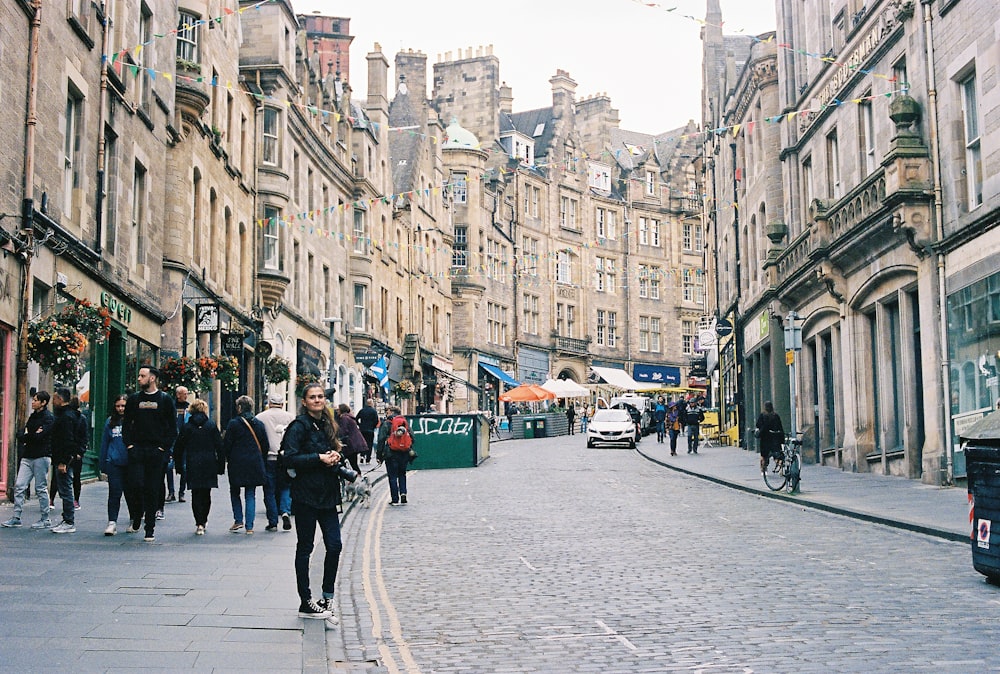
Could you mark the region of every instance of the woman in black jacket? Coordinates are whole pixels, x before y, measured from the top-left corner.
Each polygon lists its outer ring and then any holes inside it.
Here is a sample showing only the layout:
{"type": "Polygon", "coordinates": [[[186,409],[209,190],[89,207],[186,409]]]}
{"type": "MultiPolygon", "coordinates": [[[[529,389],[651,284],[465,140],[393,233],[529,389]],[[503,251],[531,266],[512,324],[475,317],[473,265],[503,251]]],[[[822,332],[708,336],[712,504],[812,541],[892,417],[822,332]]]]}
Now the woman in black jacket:
{"type": "Polygon", "coordinates": [[[224,451],[227,463],[234,522],[230,529],[231,533],[237,533],[245,527],[247,535],[252,535],[255,516],[256,488],[263,485],[265,481],[265,470],[264,461],[269,449],[265,426],[253,416],[253,401],[247,396],[240,396],[236,402],[237,416],[230,420],[226,430],[224,441],[224,451]],[[240,492],[241,487],[244,491],[245,507],[245,520],[243,503],[240,492]]]}
{"type": "Polygon", "coordinates": [[[225,456],[223,451],[221,435],[216,424],[207,417],[208,407],[205,401],[200,399],[192,402],[188,408],[189,418],[182,428],[174,447],[175,461],[177,465],[186,465],[187,484],[191,494],[191,505],[196,525],[196,535],[204,535],[211,506],[211,490],[218,487],[218,476],[225,472],[225,456]]]}
{"type": "Polygon", "coordinates": [[[766,471],[769,458],[774,451],[780,452],[785,436],[780,416],[775,412],[771,401],[766,401],[763,405],[763,411],[756,420],[755,435],[758,439],[761,467],[762,472],[766,471]]]}
{"type": "Polygon", "coordinates": [[[331,618],[335,585],[342,545],[338,511],[341,500],[340,484],[338,468],[342,461],[337,425],[327,405],[323,386],[317,383],[306,385],[302,397],[303,401],[299,416],[287,426],[283,440],[284,464],[294,475],[291,481],[291,492],[294,511],[297,540],[294,565],[298,592],[300,599],[299,615],[308,618],[331,618]],[[321,530],[326,551],[322,584],[322,597],[318,602],[312,601],[309,580],[309,567],[317,524],[321,530]]]}

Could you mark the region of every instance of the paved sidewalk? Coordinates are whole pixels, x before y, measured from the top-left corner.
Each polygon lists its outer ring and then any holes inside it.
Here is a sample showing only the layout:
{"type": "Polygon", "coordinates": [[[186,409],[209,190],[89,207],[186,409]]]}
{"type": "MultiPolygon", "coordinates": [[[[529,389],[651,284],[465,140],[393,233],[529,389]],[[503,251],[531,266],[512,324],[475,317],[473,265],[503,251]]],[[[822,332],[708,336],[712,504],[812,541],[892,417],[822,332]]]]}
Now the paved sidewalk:
{"type": "Polygon", "coordinates": [[[670,456],[668,440],[660,445],[653,434],[644,438],[637,446],[639,453],[660,465],[745,491],[835,513],[967,544],[970,539],[969,509],[966,489],[962,487],[939,487],[900,477],[889,477],[868,473],[850,473],[831,467],[806,464],[802,469],[801,493],[772,492],[767,488],[760,473],[758,453],[728,446],[702,446],[697,454],[687,454],[687,439],[683,436],[678,439],[678,456],[670,456]]]}

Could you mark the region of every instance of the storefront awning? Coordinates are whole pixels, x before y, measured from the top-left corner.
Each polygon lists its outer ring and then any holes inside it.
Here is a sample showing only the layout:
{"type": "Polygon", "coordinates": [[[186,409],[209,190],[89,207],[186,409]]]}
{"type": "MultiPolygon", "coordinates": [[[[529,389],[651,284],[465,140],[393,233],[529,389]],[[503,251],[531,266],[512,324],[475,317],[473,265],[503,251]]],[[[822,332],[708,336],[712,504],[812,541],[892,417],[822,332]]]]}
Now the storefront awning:
{"type": "Polygon", "coordinates": [[[502,370],[496,366],[480,362],[478,366],[489,374],[495,377],[508,386],[515,387],[520,385],[520,383],[502,370]]]}
{"type": "Polygon", "coordinates": [[[633,370],[633,379],[641,384],[654,384],[662,386],[679,386],[681,373],[679,367],[673,366],[641,364],[635,364],[633,370]]]}
{"type": "Polygon", "coordinates": [[[648,384],[644,385],[637,382],[623,370],[614,368],[599,367],[593,366],[592,369],[594,373],[608,384],[620,389],[634,391],[648,388],[648,384]]]}
{"type": "Polygon", "coordinates": [[[442,375],[459,383],[478,393],[482,392],[481,388],[474,385],[450,371],[444,370],[430,365],[437,374],[438,375],[442,375]]]}

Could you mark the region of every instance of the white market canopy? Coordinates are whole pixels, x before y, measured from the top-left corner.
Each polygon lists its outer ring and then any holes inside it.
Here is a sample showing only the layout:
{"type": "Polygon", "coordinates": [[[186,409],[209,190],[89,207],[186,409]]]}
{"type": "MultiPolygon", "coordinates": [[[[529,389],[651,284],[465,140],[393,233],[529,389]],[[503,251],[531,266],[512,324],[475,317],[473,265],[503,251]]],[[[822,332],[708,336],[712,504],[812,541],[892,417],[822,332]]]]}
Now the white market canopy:
{"type": "Polygon", "coordinates": [[[540,386],[555,394],[560,398],[568,398],[587,397],[591,394],[586,388],[570,380],[561,380],[549,379],[540,386]]]}
{"type": "Polygon", "coordinates": [[[628,373],[621,369],[592,366],[592,371],[606,383],[613,387],[628,391],[641,391],[656,388],[646,384],[636,382],[628,373]]]}

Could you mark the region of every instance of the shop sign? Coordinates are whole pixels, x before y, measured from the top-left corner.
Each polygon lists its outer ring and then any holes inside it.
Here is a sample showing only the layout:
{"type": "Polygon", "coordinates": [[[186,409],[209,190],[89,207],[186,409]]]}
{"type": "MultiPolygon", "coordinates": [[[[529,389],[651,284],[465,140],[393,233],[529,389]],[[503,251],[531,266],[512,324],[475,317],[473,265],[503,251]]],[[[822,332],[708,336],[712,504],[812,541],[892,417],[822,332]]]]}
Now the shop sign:
{"type": "Polygon", "coordinates": [[[375,364],[380,356],[379,354],[371,351],[364,352],[355,352],[354,357],[355,361],[359,364],[369,367],[375,364]]]}
{"type": "Polygon", "coordinates": [[[105,291],[100,294],[100,304],[110,312],[112,318],[120,323],[127,324],[131,322],[132,315],[131,308],[124,302],[118,299],[109,292],[105,291]]]}
{"type": "Polygon", "coordinates": [[[245,336],[243,332],[231,331],[222,334],[222,348],[225,353],[237,354],[242,352],[245,336]]]}

